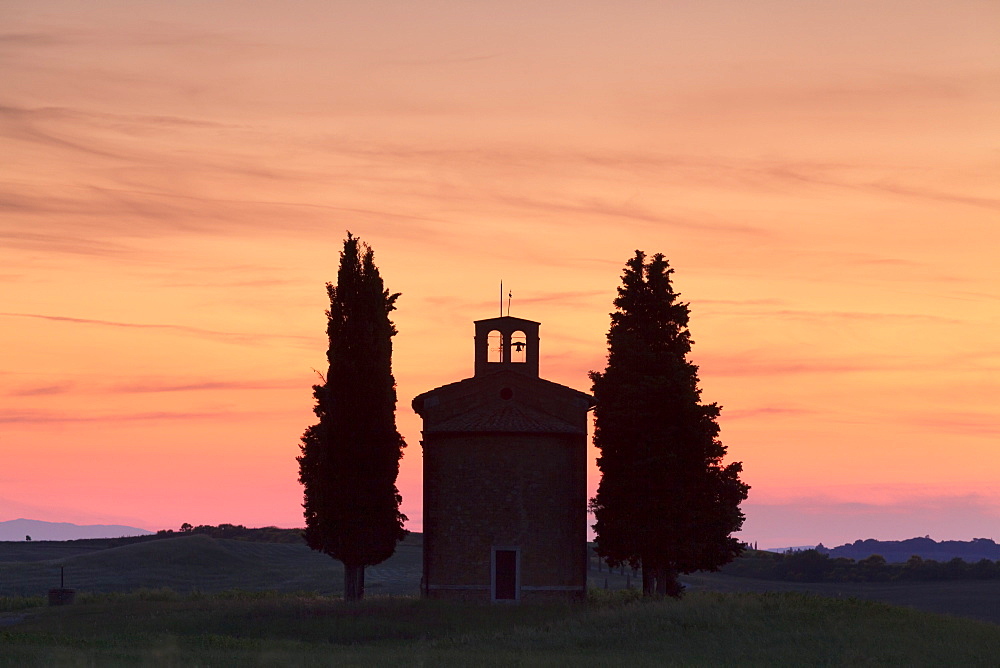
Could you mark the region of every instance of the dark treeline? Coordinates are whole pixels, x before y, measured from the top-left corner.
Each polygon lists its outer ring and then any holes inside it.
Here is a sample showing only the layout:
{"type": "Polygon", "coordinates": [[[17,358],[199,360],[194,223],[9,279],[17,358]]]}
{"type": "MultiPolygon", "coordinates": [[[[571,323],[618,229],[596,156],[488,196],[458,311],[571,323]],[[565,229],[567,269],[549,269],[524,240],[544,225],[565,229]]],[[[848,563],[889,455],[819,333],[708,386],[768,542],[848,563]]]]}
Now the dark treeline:
{"type": "Polygon", "coordinates": [[[947,561],[937,561],[914,555],[902,563],[888,563],[882,555],[874,554],[858,561],[844,557],[833,557],[813,549],[780,554],[762,551],[747,551],[745,555],[722,569],[725,574],[743,577],[800,582],[861,582],[928,581],[986,579],[1000,579],[1000,562],[984,559],[974,562],[967,562],[957,557],[947,561]]]}
{"type": "Polygon", "coordinates": [[[210,525],[193,526],[186,523],[181,526],[180,531],[166,530],[159,530],[155,536],[161,538],[198,534],[205,535],[215,538],[240,540],[258,542],[300,544],[304,542],[303,529],[284,529],[271,526],[260,528],[248,528],[242,525],[236,525],[224,523],[216,526],[210,525]]]}

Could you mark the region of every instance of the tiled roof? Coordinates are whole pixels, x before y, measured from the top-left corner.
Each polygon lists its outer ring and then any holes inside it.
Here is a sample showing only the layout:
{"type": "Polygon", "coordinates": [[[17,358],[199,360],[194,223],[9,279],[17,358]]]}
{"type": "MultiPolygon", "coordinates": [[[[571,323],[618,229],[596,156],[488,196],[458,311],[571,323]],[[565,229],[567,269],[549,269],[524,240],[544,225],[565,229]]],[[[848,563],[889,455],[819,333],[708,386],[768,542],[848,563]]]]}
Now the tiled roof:
{"type": "Polygon", "coordinates": [[[433,426],[429,431],[436,432],[534,432],[557,433],[580,433],[578,428],[557,418],[524,406],[509,405],[495,406],[485,406],[451,418],[433,426]]]}
{"type": "Polygon", "coordinates": [[[577,390],[546,379],[535,377],[528,377],[509,371],[499,371],[483,376],[476,376],[464,379],[433,388],[418,395],[414,400],[434,394],[439,394],[443,391],[448,391],[470,386],[474,388],[482,385],[484,381],[494,377],[506,376],[516,382],[526,378],[533,384],[547,388],[552,391],[569,392],[593,402],[592,396],[577,390]]]}

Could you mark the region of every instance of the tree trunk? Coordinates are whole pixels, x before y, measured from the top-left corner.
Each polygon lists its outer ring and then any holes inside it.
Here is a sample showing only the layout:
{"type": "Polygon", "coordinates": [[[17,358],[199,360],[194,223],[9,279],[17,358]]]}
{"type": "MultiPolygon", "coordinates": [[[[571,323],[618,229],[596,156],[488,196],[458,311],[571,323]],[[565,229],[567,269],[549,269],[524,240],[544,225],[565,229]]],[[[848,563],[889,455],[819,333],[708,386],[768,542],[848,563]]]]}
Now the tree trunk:
{"type": "Polygon", "coordinates": [[[650,596],[654,594],[657,580],[656,575],[656,568],[651,565],[646,565],[645,562],[642,566],[643,588],[643,596],[650,596]]]}
{"type": "Polygon", "coordinates": [[[344,564],[344,600],[348,602],[356,602],[364,599],[364,566],[349,566],[344,564]]]}
{"type": "Polygon", "coordinates": [[[657,593],[664,596],[670,596],[674,598],[680,598],[684,588],[680,583],[678,579],[678,572],[672,569],[666,568],[661,568],[658,573],[657,584],[657,593]]]}
{"type": "Polygon", "coordinates": [[[642,566],[643,584],[643,596],[669,596],[680,599],[684,588],[678,580],[678,572],[668,567],[647,565],[642,566]]]}
{"type": "Polygon", "coordinates": [[[664,573],[665,569],[657,569],[656,586],[656,594],[662,596],[667,595],[667,578],[664,573]]]}

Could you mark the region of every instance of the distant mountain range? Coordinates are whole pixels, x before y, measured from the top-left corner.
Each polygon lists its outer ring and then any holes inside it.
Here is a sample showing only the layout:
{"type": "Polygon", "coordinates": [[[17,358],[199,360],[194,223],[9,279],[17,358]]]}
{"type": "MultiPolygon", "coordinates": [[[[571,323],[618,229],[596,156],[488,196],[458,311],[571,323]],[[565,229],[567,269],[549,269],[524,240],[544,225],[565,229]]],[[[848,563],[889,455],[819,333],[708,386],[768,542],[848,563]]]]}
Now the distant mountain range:
{"type": "Polygon", "coordinates": [[[936,561],[948,561],[954,558],[959,558],[970,563],[985,559],[992,561],[1000,560],[1000,546],[991,539],[983,538],[975,538],[970,541],[944,541],[938,542],[928,537],[917,538],[898,541],[879,541],[874,539],[860,540],[833,548],[825,548],[822,544],[815,546],[817,550],[834,558],[843,557],[859,560],[875,554],[881,555],[890,563],[906,562],[911,556],[918,556],[924,559],[932,559],[936,561]]]}
{"type": "Polygon", "coordinates": [[[25,541],[28,535],[34,541],[44,540],[57,541],[97,538],[115,538],[125,536],[148,535],[154,533],[144,529],[129,526],[117,525],[78,525],[70,523],[57,523],[26,519],[17,519],[0,522],[0,541],[25,541]]]}

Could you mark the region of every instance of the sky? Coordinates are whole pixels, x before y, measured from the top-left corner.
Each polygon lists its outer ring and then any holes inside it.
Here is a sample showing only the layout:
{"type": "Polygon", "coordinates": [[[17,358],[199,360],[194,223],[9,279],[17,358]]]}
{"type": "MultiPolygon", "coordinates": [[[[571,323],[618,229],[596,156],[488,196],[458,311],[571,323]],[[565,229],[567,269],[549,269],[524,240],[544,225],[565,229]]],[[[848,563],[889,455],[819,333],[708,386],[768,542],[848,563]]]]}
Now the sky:
{"type": "MultiPolygon", "coordinates": [[[[177,1],[140,3],[1,0],[0,22],[0,521],[18,518],[175,529],[182,523],[302,526],[296,458],[301,432],[313,421],[311,387],[325,366],[325,281],[333,280],[347,230],[371,244],[388,289],[402,293],[395,312],[394,367],[399,397],[397,424],[407,443],[398,483],[411,530],[421,530],[420,424],[409,403],[420,392],[473,375],[472,321],[496,315],[499,281],[512,291],[511,315],[540,321],[541,376],[587,392],[589,371],[604,368],[609,314],[625,261],[638,249],[664,253],[676,271],[673,284],[688,303],[704,401],[722,404],[721,437],[752,487],[741,538],[761,547],[841,543],[867,538],[999,539],[1000,514],[1000,5],[990,0],[498,2],[177,1]]],[[[590,489],[598,484],[591,450],[590,489]]]]}

